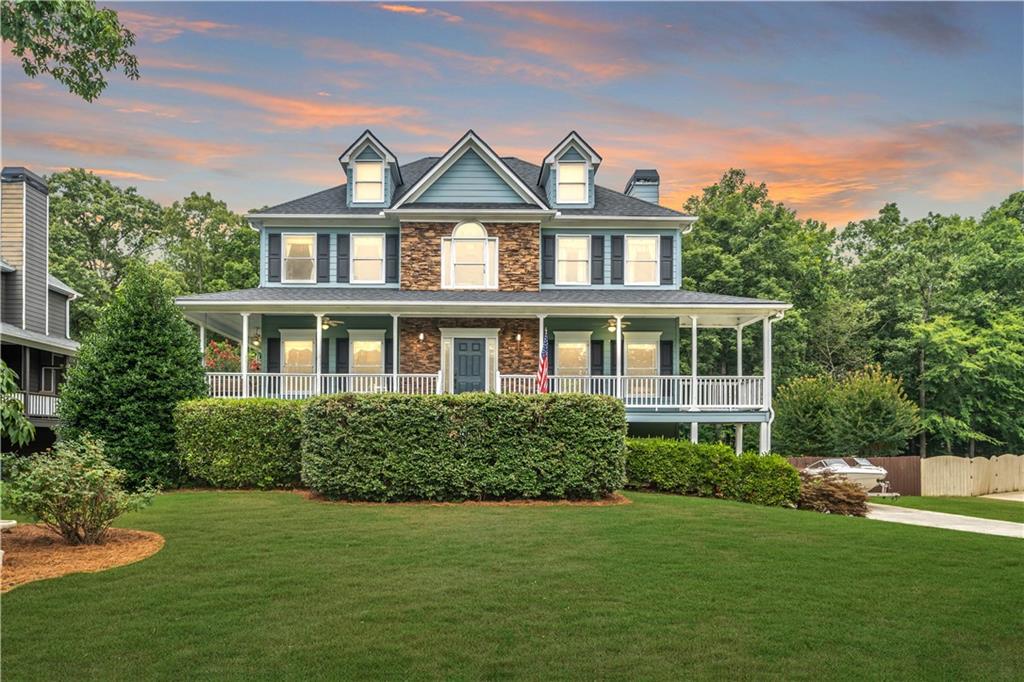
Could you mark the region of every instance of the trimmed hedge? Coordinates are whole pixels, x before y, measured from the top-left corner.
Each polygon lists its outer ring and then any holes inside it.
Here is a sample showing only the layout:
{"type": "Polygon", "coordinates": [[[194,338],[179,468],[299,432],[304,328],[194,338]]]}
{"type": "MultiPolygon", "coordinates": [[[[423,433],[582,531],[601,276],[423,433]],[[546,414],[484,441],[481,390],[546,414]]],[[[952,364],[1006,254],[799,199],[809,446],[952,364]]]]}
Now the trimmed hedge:
{"type": "Polygon", "coordinates": [[[301,449],[301,415],[305,406],[302,401],[267,399],[230,399],[217,398],[188,401],[179,404],[174,414],[177,447],[183,466],[190,477],[216,487],[233,488],[255,487],[260,488],[291,487],[299,484],[301,449]]]}
{"type": "Polygon", "coordinates": [[[797,471],[783,457],[748,453],[736,456],[730,446],[718,444],[694,444],[688,441],[663,438],[635,438],[626,440],[626,486],[630,488],[699,496],[723,498],[770,506],[794,506],[800,495],[800,479],[797,471]]]}
{"type": "Polygon", "coordinates": [[[533,396],[478,393],[469,394],[416,396],[379,394],[340,394],[310,399],[303,418],[302,481],[325,497],[377,501],[495,499],[591,499],[608,495],[624,484],[624,440],[626,424],[623,403],[609,397],[573,394],[533,396]]]}

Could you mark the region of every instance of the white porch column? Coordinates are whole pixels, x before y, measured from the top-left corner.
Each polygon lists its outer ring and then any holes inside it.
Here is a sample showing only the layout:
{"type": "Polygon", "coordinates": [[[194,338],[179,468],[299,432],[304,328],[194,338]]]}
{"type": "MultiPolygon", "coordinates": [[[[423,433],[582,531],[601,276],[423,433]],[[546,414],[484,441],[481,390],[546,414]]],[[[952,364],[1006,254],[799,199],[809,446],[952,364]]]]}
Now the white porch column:
{"type": "Polygon", "coordinates": [[[763,455],[771,450],[771,407],[772,385],[772,318],[769,316],[764,319],[763,326],[763,359],[764,389],[762,409],[769,413],[769,421],[762,422],[760,426],[760,435],[759,450],[763,455]]]}
{"type": "Polygon", "coordinates": [[[622,366],[625,353],[623,346],[622,329],[623,315],[615,315],[616,325],[616,342],[614,352],[616,356],[611,359],[616,369],[616,387],[615,385],[616,396],[622,399],[624,395],[622,387],[622,366]]]}
{"type": "MultiPolygon", "coordinates": [[[[736,330],[736,336],[737,350],[736,354],[737,362],[737,376],[743,376],[743,355],[742,336],[743,326],[738,326],[736,330]]],[[[742,454],[743,448],[743,433],[744,425],[738,422],[735,426],[735,453],[738,455],[742,454]]]]}
{"type": "Polygon", "coordinates": [[[248,358],[249,336],[249,320],[250,312],[241,312],[242,322],[242,333],[240,353],[240,366],[242,377],[242,397],[245,398],[249,397],[249,365],[248,358]]]}
{"type": "Polygon", "coordinates": [[[199,324],[199,347],[201,355],[201,366],[205,366],[206,335],[206,330],[204,324],[199,324]]]}
{"type": "Polygon", "coordinates": [[[690,427],[690,439],[692,443],[697,444],[698,442],[699,424],[696,422],[691,422],[690,427]]]}
{"type": "Polygon", "coordinates": [[[544,345],[545,329],[545,314],[538,314],[539,332],[538,339],[538,364],[542,353],[544,345]]]}
{"type": "Polygon", "coordinates": [[[399,387],[398,385],[399,363],[398,353],[399,337],[399,315],[393,312],[392,317],[393,322],[391,355],[392,365],[392,391],[397,392],[399,387]]]}
{"type": "Polygon", "coordinates": [[[741,423],[737,423],[735,426],[735,452],[737,455],[742,454],[743,448],[743,433],[744,425],[741,423]]]}
{"type": "Polygon", "coordinates": [[[323,329],[322,330],[324,314],[315,314],[316,332],[315,330],[314,365],[315,382],[314,393],[319,395],[322,390],[322,351],[323,341],[322,337],[323,329]]]}
{"type": "MultiPolygon", "coordinates": [[[[697,316],[690,316],[691,320],[691,382],[690,411],[697,411],[698,396],[697,379],[697,316]]],[[[691,430],[691,436],[694,433],[692,425],[691,430]]]]}

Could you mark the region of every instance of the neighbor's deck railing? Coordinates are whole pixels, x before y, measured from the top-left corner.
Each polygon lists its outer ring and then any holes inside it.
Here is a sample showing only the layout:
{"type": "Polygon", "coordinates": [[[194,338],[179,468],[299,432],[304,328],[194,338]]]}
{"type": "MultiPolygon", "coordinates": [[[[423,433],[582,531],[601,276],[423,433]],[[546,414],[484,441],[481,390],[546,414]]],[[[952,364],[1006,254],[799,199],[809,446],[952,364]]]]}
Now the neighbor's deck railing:
{"type": "MultiPolygon", "coordinates": [[[[698,376],[695,381],[692,376],[678,375],[650,376],[556,376],[549,376],[549,393],[579,393],[600,394],[621,397],[627,407],[638,408],[713,409],[761,409],[764,402],[764,378],[757,376],[698,376]],[[694,399],[694,386],[696,386],[696,399],[694,399]]],[[[536,375],[501,375],[499,379],[501,392],[525,394],[537,393],[536,375]]]]}
{"type": "Polygon", "coordinates": [[[246,377],[240,373],[208,372],[206,378],[210,396],[235,398],[248,397],[303,398],[318,394],[350,392],[368,393],[379,392],[393,392],[407,394],[432,394],[438,392],[438,374],[319,374],[319,391],[316,374],[276,373],[251,373],[246,377]]]}
{"type": "Polygon", "coordinates": [[[24,413],[27,417],[46,418],[57,418],[57,413],[58,397],[53,394],[48,394],[22,391],[17,393],[9,394],[22,402],[24,409],[24,413]]]}

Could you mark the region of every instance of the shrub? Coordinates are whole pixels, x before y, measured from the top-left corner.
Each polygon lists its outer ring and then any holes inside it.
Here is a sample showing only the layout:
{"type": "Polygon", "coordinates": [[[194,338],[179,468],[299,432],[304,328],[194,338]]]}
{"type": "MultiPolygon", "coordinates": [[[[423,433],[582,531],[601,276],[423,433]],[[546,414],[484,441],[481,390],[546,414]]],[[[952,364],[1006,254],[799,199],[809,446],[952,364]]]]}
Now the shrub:
{"type": "Polygon", "coordinates": [[[295,486],[299,481],[301,454],[301,415],[305,404],[301,400],[249,399],[206,399],[182,402],[175,411],[174,417],[177,448],[185,471],[191,477],[214,486],[231,488],[248,487],[268,488],[295,486]]]}
{"type": "Polygon", "coordinates": [[[101,442],[86,435],[77,439],[59,441],[53,451],[29,457],[15,465],[15,472],[4,488],[5,502],[13,511],[28,514],[59,534],[71,545],[101,543],[111,523],[123,513],[139,509],[149,504],[153,494],[151,489],[129,494],[122,487],[126,474],[107,462],[101,442]]]}
{"type": "Polygon", "coordinates": [[[883,373],[878,367],[870,366],[860,371],[853,372],[838,380],[826,376],[795,379],[780,388],[774,403],[776,414],[774,426],[775,450],[790,456],[854,456],[863,457],[899,455],[909,441],[920,429],[917,406],[906,397],[899,379],[883,373]]]}
{"type": "Polygon", "coordinates": [[[0,359],[0,437],[9,441],[14,446],[24,446],[30,443],[35,437],[35,427],[26,416],[23,403],[19,396],[20,389],[17,382],[17,374],[0,359]]]}
{"type": "MultiPolygon", "coordinates": [[[[203,364],[207,371],[214,372],[240,372],[241,363],[240,346],[233,345],[229,340],[222,341],[210,340],[204,353],[203,364]]],[[[260,372],[260,353],[251,348],[248,355],[249,372],[260,372]]]]}
{"type": "Polygon", "coordinates": [[[196,337],[158,278],[141,266],[132,270],[104,311],[94,331],[83,341],[77,361],[68,372],[59,404],[62,438],[73,438],[84,433],[90,433],[104,442],[111,463],[126,472],[128,482],[133,488],[149,482],[162,485],[177,483],[181,474],[174,444],[173,410],[178,401],[201,397],[206,391],[196,337]]]}
{"type": "Polygon", "coordinates": [[[858,485],[845,479],[830,473],[816,475],[800,472],[800,492],[797,504],[798,508],[827,513],[862,517],[867,515],[867,493],[858,485]]]}
{"type": "Polygon", "coordinates": [[[343,394],[313,398],[303,414],[302,481],[315,491],[328,497],[378,501],[537,498],[596,498],[610,494],[624,482],[624,440],[626,425],[622,403],[609,397],[573,394],[532,396],[483,394],[429,396],[382,394],[343,394]]]}
{"type": "Polygon", "coordinates": [[[749,453],[737,457],[731,447],[719,444],[694,444],[687,441],[662,438],[627,438],[626,472],[627,486],[631,488],[730,499],[771,506],[793,506],[799,494],[799,477],[796,470],[783,458],[776,456],[765,456],[749,453]]]}

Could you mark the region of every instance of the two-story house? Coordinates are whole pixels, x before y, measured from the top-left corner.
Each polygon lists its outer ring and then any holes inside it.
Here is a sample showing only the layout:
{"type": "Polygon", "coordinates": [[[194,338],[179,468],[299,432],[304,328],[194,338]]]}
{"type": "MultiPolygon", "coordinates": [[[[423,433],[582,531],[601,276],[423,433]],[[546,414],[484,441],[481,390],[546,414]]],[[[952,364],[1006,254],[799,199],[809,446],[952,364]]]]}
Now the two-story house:
{"type": "Polygon", "coordinates": [[[589,392],[618,396],[625,402],[630,425],[690,423],[693,439],[699,422],[761,425],[761,450],[770,449],[771,399],[771,323],[791,306],[783,302],[682,291],[681,239],[696,219],[659,205],[659,174],[653,170],[636,170],[622,193],[596,183],[602,156],[575,131],[565,136],[537,163],[498,154],[471,130],[443,154],[405,163],[368,130],[339,156],[343,184],[247,216],[261,235],[261,282],[259,288],[183,297],[176,301],[205,336],[207,329],[240,341],[244,352],[261,354],[260,372],[218,373],[207,375],[212,396],[298,396],[343,391],[391,391],[411,393],[486,391],[533,393],[541,389],[536,375],[541,354],[547,351],[550,376],[545,387],[552,392],[589,392]],[[702,376],[680,373],[681,338],[689,341],[690,367],[696,366],[698,329],[707,327],[742,329],[756,322],[764,327],[759,375],[745,372],[756,364],[739,356],[735,376],[702,376]]]}
{"type": "Polygon", "coordinates": [[[52,428],[56,423],[57,392],[69,360],[77,353],[78,343],[70,338],[70,304],[79,294],[49,273],[49,194],[47,184],[41,177],[22,167],[4,167],[0,176],[0,312],[0,359],[17,373],[27,416],[37,427],[37,445],[45,446],[53,440],[52,428]]]}

